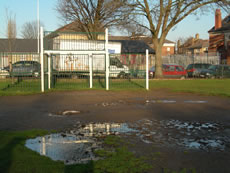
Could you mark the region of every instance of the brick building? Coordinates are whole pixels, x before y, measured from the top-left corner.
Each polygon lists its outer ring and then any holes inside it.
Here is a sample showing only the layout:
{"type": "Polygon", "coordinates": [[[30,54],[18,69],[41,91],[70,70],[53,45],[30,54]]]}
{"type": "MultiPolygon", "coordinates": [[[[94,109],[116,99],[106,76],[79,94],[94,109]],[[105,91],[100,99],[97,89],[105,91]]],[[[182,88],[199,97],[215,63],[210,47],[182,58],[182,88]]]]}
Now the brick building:
{"type": "Polygon", "coordinates": [[[218,52],[221,56],[221,62],[225,64],[229,64],[230,66],[230,15],[226,16],[222,21],[221,9],[217,9],[215,13],[215,26],[211,29],[208,31],[209,35],[209,47],[208,51],[211,52],[218,52]]]}
{"type": "Polygon", "coordinates": [[[193,55],[204,55],[206,52],[208,48],[209,42],[208,40],[204,40],[199,38],[199,34],[196,34],[195,37],[192,37],[186,40],[185,43],[181,44],[179,40],[177,44],[178,47],[177,52],[178,54],[193,55]]]}

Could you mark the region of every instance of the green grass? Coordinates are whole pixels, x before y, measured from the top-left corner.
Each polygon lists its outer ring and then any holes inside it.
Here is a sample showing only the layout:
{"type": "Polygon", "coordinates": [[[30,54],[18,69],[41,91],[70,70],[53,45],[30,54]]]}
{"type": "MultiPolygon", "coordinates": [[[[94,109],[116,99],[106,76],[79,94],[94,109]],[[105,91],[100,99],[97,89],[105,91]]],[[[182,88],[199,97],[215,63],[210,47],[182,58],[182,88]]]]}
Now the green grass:
{"type": "MultiPolygon", "coordinates": [[[[149,84],[150,90],[167,89],[174,92],[185,92],[201,94],[208,95],[225,96],[230,97],[230,79],[208,79],[210,80],[202,79],[198,79],[196,80],[150,80],[149,84]]],[[[31,94],[40,93],[40,88],[41,88],[39,79],[24,79],[20,82],[17,82],[17,80],[5,79],[0,79],[0,96],[5,95],[24,95],[31,94]]],[[[145,79],[110,79],[109,83],[110,87],[110,90],[117,91],[145,91],[145,79]]],[[[51,90],[52,91],[80,90],[89,90],[89,79],[57,79],[56,83],[51,90]]],[[[93,79],[93,90],[105,90],[106,86],[104,77],[99,79],[93,79]]]]}
{"type": "Polygon", "coordinates": [[[63,172],[64,168],[64,165],[60,162],[54,162],[50,159],[46,157],[42,157],[38,154],[28,149],[24,146],[25,142],[26,139],[30,138],[34,138],[35,136],[48,134],[47,133],[46,131],[36,130],[31,130],[33,131],[19,132],[0,132],[0,168],[1,172],[12,173],[31,173],[29,172],[37,173],[41,173],[45,172],[56,173],[63,172]]]}
{"type": "Polygon", "coordinates": [[[169,89],[170,91],[177,92],[185,92],[201,94],[206,95],[225,96],[230,97],[230,79],[219,79],[221,80],[215,79],[206,80],[204,79],[200,79],[196,80],[151,80],[150,83],[150,88],[151,90],[160,89],[169,89]]]}
{"type": "Polygon", "coordinates": [[[39,79],[24,79],[21,81],[16,80],[18,79],[1,79],[0,82],[0,96],[7,95],[22,95],[33,94],[40,93],[41,88],[41,84],[39,79]]]}
{"type": "Polygon", "coordinates": [[[105,173],[103,172],[112,173],[141,173],[151,168],[152,167],[144,162],[143,158],[139,158],[135,157],[133,153],[129,152],[127,148],[124,146],[119,137],[109,137],[105,138],[105,149],[95,152],[104,159],[101,160],[93,161],[87,164],[64,165],[64,163],[60,161],[53,161],[47,157],[39,155],[39,154],[29,149],[24,146],[26,139],[33,138],[37,136],[43,136],[49,132],[42,130],[32,130],[30,131],[16,132],[12,132],[0,131],[0,172],[3,173],[105,173]]]}
{"type": "Polygon", "coordinates": [[[104,159],[96,161],[95,163],[95,167],[94,172],[97,173],[105,173],[103,172],[110,173],[142,173],[152,169],[152,166],[146,163],[145,161],[148,158],[142,157],[137,158],[133,153],[128,150],[129,145],[132,145],[119,138],[121,137],[115,136],[107,136],[104,141],[104,148],[100,150],[97,150],[96,153],[99,157],[104,158],[104,159]]]}

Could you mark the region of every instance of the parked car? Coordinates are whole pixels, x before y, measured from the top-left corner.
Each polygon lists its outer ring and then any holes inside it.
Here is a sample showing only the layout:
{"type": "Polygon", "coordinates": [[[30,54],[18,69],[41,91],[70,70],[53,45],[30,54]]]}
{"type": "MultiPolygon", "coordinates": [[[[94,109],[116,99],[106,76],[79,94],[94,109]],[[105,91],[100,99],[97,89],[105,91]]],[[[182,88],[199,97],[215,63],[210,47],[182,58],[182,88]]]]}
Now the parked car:
{"type": "Polygon", "coordinates": [[[10,75],[10,76],[19,77],[30,77],[28,76],[32,77],[36,77],[40,76],[41,66],[39,62],[35,61],[19,61],[17,62],[12,64],[12,69],[10,69],[10,66],[5,67],[4,70],[8,71],[10,75]]]}
{"type": "MultiPolygon", "coordinates": [[[[187,74],[186,70],[181,66],[176,64],[163,64],[163,76],[166,78],[186,78],[187,74]]],[[[150,68],[149,73],[149,77],[152,78],[155,76],[155,66],[154,66],[150,68]]]]}
{"type": "Polygon", "coordinates": [[[200,77],[200,74],[202,70],[207,69],[211,66],[211,64],[203,63],[196,63],[194,64],[189,64],[186,69],[188,77],[200,77]]]}
{"type": "Polygon", "coordinates": [[[208,69],[201,71],[201,72],[200,76],[204,78],[230,78],[230,66],[226,65],[214,65],[210,66],[208,69]]]}

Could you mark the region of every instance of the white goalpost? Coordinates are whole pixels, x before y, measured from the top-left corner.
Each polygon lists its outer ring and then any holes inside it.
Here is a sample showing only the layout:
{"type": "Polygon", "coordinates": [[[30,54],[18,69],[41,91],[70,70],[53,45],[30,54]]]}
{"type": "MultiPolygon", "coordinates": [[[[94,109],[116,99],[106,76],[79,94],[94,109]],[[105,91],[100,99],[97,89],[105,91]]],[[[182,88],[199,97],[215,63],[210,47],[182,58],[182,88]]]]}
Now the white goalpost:
{"type": "MultiPolygon", "coordinates": [[[[65,48],[65,44],[63,48],[60,46],[53,50],[53,48],[46,50],[44,48],[44,35],[43,27],[40,28],[40,52],[41,74],[41,91],[44,92],[45,90],[45,79],[44,75],[46,75],[46,80],[48,77],[48,81],[46,83],[48,87],[46,88],[51,89],[52,79],[52,67],[59,71],[57,72],[61,72],[63,66],[65,72],[74,72],[77,78],[83,74],[88,76],[89,82],[89,88],[93,88],[93,81],[94,71],[98,71],[98,67],[100,72],[99,75],[105,75],[105,86],[106,90],[110,90],[110,82],[109,84],[110,77],[110,73],[113,73],[112,71],[110,72],[110,63],[109,48],[111,49],[109,44],[108,35],[108,29],[105,30],[105,38],[104,42],[102,41],[98,41],[100,45],[99,44],[99,49],[89,50],[85,48],[81,50],[77,50],[75,46],[79,44],[78,40],[75,42],[72,41],[69,49],[68,46],[66,51],[65,48]],[[63,60],[68,57],[73,60],[68,61],[71,65],[71,70],[69,69],[70,67],[66,67],[63,60]],[[47,55],[48,60],[46,60],[45,65],[48,69],[44,73],[44,55],[47,55]],[[81,68],[78,72],[77,66],[81,68]],[[104,45],[104,47],[101,46],[102,42],[104,45]],[[57,64],[59,67],[56,67],[57,64]],[[81,64],[80,66],[80,62],[82,62],[81,64]],[[81,67],[84,66],[85,68],[81,67]]],[[[146,90],[149,90],[149,50],[146,50],[146,65],[142,64],[146,67],[146,75],[145,73],[146,79],[146,90]]],[[[63,42],[68,44],[68,39],[63,42]]],[[[91,42],[93,44],[97,44],[97,42],[91,42]]],[[[89,43],[91,43],[90,41],[86,40],[89,43]]],[[[91,44],[87,46],[92,46],[91,44]]],[[[51,34],[50,36],[52,36],[52,32],[51,34]]],[[[54,42],[51,43],[54,44],[54,42]]]]}

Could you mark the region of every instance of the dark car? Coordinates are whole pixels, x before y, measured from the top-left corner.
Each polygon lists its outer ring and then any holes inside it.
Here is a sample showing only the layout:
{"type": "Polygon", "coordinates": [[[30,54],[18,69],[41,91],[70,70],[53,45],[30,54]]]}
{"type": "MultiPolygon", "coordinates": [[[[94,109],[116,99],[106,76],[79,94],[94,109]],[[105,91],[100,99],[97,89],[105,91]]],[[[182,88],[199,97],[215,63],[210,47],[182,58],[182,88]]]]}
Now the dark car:
{"type": "Polygon", "coordinates": [[[204,78],[230,78],[230,66],[226,65],[214,65],[210,66],[208,69],[201,71],[201,72],[200,76],[204,78]]]}
{"type": "Polygon", "coordinates": [[[189,64],[186,69],[188,77],[200,77],[200,74],[202,70],[208,69],[211,65],[211,64],[200,63],[196,63],[194,64],[189,64]]]}
{"type": "MultiPolygon", "coordinates": [[[[175,64],[163,64],[163,76],[166,78],[185,78],[187,76],[187,72],[186,71],[182,66],[175,64]]],[[[150,68],[149,73],[150,78],[153,78],[155,75],[155,68],[154,66],[150,68]]]]}
{"type": "Polygon", "coordinates": [[[12,65],[12,69],[10,69],[10,66],[5,67],[4,70],[8,71],[10,75],[10,76],[17,77],[36,77],[40,76],[41,66],[39,62],[35,61],[19,61],[13,64],[12,65]]]}

